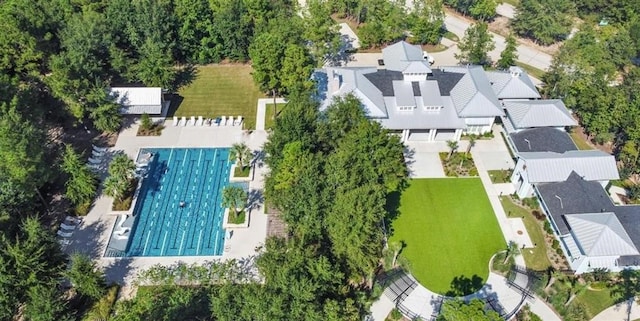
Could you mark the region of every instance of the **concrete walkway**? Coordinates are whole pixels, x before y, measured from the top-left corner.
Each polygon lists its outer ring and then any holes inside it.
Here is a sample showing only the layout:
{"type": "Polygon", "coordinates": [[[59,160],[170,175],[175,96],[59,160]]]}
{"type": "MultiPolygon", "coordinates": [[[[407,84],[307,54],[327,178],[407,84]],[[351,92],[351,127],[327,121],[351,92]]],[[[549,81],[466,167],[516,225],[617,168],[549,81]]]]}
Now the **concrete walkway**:
{"type": "Polygon", "coordinates": [[[640,307],[637,302],[634,298],[622,303],[614,305],[606,309],[594,317],[591,321],[629,321],[633,320],[640,319],[640,307]]]}
{"type": "MultiPolygon", "coordinates": [[[[266,110],[266,105],[268,104],[272,104],[273,102],[273,98],[264,98],[262,99],[258,99],[256,119],[256,130],[265,130],[266,110]]],[[[276,104],[283,104],[287,101],[283,98],[276,98],[276,104]]]]}

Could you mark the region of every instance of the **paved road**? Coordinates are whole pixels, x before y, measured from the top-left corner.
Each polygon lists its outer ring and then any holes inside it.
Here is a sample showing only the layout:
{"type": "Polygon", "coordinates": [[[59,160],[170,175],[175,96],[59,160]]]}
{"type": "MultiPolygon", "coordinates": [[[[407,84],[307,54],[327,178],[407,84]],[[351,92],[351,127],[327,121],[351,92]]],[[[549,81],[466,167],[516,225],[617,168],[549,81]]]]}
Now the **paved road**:
{"type": "Polygon", "coordinates": [[[511,5],[506,3],[498,4],[496,8],[496,12],[497,14],[507,18],[512,19],[515,17],[515,7],[511,5]]]}
{"type": "MultiPolygon", "coordinates": [[[[518,45],[518,60],[524,63],[545,71],[551,65],[552,59],[551,55],[541,52],[533,48],[522,45],[518,45]]],[[[462,18],[447,14],[445,18],[445,25],[447,29],[457,35],[461,40],[466,30],[470,26],[470,22],[462,18]]],[[[489,53],[490,56],[494,61],[499,59],[500,54],[505,47],[505,38],[497,34],[490,32],[495,43],[495,49],[489,53]]]]}

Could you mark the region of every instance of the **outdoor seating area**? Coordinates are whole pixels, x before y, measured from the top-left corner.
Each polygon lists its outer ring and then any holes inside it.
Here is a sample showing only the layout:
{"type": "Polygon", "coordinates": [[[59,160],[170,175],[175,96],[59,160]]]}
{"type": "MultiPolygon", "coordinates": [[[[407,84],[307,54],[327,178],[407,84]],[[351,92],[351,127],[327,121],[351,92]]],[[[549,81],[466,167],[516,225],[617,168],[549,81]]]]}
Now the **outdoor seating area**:
{"type": "Polygon", "coordinates": [[[238,117],[230,116],[222,116],[215,118],[204,118],[201,116],[196,117],[192,116],[188,119],[185,117],[181,117],[173,116],[173,127],[185,127],[189,126],[193,127],[197,127],[228,126],[240,126],[243,124],[244,118],[243,116],[236,116],[238,117]]]}
{"type": "Polygon", "coordinates": [[[69,239],[73,234],[78,225],[79,225],[83,222],[80,218],[69,216],[67,216],[64,221],[60,225],[60,227],[57,233],[58,238],[57,239],[60,244],[63,248],[70,244],[70,240],[69,239]]]}
{"type": "Polygon", "coordinates": [[[89,157],[87,166],[94,172],[98,172],[106,168],[106,164],[107,162],[105,158],[108,147],[100,147],[92,144],[92,155],[89,157]]]}

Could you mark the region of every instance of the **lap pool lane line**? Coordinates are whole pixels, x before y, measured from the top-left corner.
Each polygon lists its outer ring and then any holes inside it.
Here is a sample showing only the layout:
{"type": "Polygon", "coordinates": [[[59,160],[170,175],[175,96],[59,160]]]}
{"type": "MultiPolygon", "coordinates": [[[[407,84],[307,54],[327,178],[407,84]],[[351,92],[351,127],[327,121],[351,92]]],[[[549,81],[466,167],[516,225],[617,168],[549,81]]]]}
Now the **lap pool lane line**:
{"type": "Polygon", "coordinates": [[[198,173],[202,173],[198,176],[201,178],[197,194],[198,205],[192,212],[192,216],[188,221],[188,226],[185,228],[188,236],[186,247],[184,250],[185,255],[197,255],[198,251],[196,242],[202,238],[202,230],[198,234],[197,231],[199,226],[200,216],[200,212],[202,212],[203,207],[206,207],[206,201],[203,196],[204,188],[207,184],[208,179],[211,177],[208,173],[209,164],[210,162],[209,155],[211,150],[207,149],[203,149],[204,159],[201,156],[198,164],[199,168],[198,173]]]}
{"type": "Polygon", "coordinates": [[[212,255],[218,255],[216,246],[217,246],[219,234],[219,229],[218,224],[221,224],[220,220],[216,222],[217,216],[215,211],[220,205],[220,196],[222,193],[222,189],[225,177],[221,173],[221,165],[226,162],[224,150],[216,150],[216,156],[212,165],[216,174],[214,182],[213,190],[216,194],[212,198],[212,203],[210,215],[207,216],[205,235],[206,239],[208,236],[208,242],[206,242],[206,248],[210,250],[212,255]]]}
{"type": "MultiPolygon", "coordinates": [[[[208,213],[203,213],[204,239],[203,249],[201,252],[201,254],[203,250],[207,254],[215,255],[215,248],[212,248],[211,243],[214,237],[213,234],[215,227],[215,219],[213,213],[208,213]]],[[[213,190],[219,193],[221,192],[219,189],[222,176],[218,174],[217,165],[225,160],[217,159],[220,157],[221,151],[220,149],[216,149],[214,155],[211,165],[213,175],[212,176],[213,186],[214,184],[213,190]]],[[[214,207],[217,201],[217,198],[208,197],[210,203],[212,208],[214,207]]]]}
{"type": "Polygon", "coordinates": [[[151,252],[155,252],[151,256],[158,256],[158,252],[162,253],[161,241],[164,230],[166,235],[165,227],[167,224],[167,219],[171,212],[175,210],[175,205],[177,202],[175,199],[175,194],[173,200],[171,197],[173,189],[175,185],[176,179],[179,179],[177,172],[172,169],[177,169],[180,162],[177,158],[174,164],[171,161],[174,155],[179,154],[179,151],[175,151],[174,149],[170,149],[170,154],[166,164],[165,176],[163,178],[166,183],[163,183],[164,189],[164,193],[160,193],[159,198],[161,201],[162,206],[158,212],[153,215],[158,217],[152,232],[153,236],[151,241],[152,245],[152,249],[151,252]],[[167,196],[163,194],[167,192],[167,196]],[[171,206],[173,201],[174,206],[171,206]]]}
{"type": "Polygon", "coordinates": [[[178,208],[175,216],[170,220],[171,226],[169,230],[169,241],[170,245],[167,251],[172,253],[169,255],[173,256],[175,251],[180,252],[178,244],[179,235],[181,231],[181,222],[192,206],[191,200],[187,201],[187,195],[192,182],[190,179],[191,178],[194,165],[194,161],[191,149],[185,149],[185,155],[182,168],[181,166],[181,179],[184,178],[184,182],[182,185],[182,194],[179,198],[179,201],[186,201],[186,206],[178,208]]]}
{"type": "Polygon", "coordinates": [[[177,178],[174,182],[173,188],[174,192],[173,203],[171,200],[167,200],[168,205],[171,205],[171,211],[168,212],[168,216],[166,212],[164,216],[167,225],[162,226],[166,229],[164,235],[160,252],[160,256],[164,256],[166,245],[167,239],[172,231],[172,222],[174,210],[176,211],[176,217],[180,210],[177,206],[180,201],[178,198],[183,176],[186,159],[188,155],[188,151],[185,149],[179,149],[184,152],[185,156],[181,162],[176,160],[174,175],[177,178]]]}

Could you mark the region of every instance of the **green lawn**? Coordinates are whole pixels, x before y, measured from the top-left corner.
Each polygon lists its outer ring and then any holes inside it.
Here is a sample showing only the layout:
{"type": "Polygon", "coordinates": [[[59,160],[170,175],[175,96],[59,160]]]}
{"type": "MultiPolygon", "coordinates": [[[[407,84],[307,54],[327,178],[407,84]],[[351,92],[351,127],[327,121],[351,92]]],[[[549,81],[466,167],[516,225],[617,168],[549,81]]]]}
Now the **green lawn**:
{"type": "Polygon", "coordinates": [[[542,78],[546,72],[533,66],[520,62],[516,62],[516,65],[520,67],[525,70],[528,74],[538,79],[538,80],[542,80],[542,78]]]}
{"type": "Polygon", "coordinates": [[[449,178],[447,179],[414,179],[400,197],[399,216],[392,224],[392,241],[403,241],[406,245],[401,254],[409,261],[411,272],[421,284],[433,291],[444,294],[452,290],[457,293],[471,292],[483,284],[489,275],[488,264],[492,255],[505,248],[505,242],[480,179],[476,178],[449,178]]]}
{"type": "Polygon", "coordinates": [[[583,303],[586,308],[589,318],[595,317],[596,315],[615,303],[615,299],[611,295],[611,291],[608,287],[604,289],[599,291],[587,290],[582,293],[578,295],[574,301],[577,303],[583,303]]]}
{"type": "Polygon", "coordinates": [[[174,102],[177,106],[174,116],[202,116],[206,118],[214,118],[220,116],[244,116],[244,129],[255,129],[257,99],[265,97],[254,84],[251,74],[252,66],[239,64],[232,64],[228,65],[210,65],[198,67],[195,81],[179,90],[179,97],[174,102]]]}
{"type": "MultiPolygon", "coordinates": [[[[274,125],[275,121],[275,117],[274,113],[277,111],[274,108],[274,104],[266,104],[265,121],[265,129],[272,129],[274,125]]],[[[277,104],[276,103],[278,115],[282,110],[286,104],[277,104]]]]}
{"type": "Polygon", "coordinates": [[[537,271],[545,271],[551,264],[547,255],[546,243],[544,239],[544,233],[541,224],[529,211],[513,203],[507,195],[500,197],[503,208],[508,217],[522,217],[526,228],[531,240],[537,247],[530,249],[525,249],[522,253],[523,257],[528,268],[537,271]]]}
{"type": "Polygon", "coordinates": [[[511,170],[489,170],[488,173],[493,184],[507,183],[510,182],[510,179],[512,172],[511,170]]]}
{"type": "Polygon", "coordinates": [[[570,134],[571,137],[576,146],[579,150],[592,150],[593,148],[590,144],[581,137],[576,131],[572,131],[570,134]]]}

